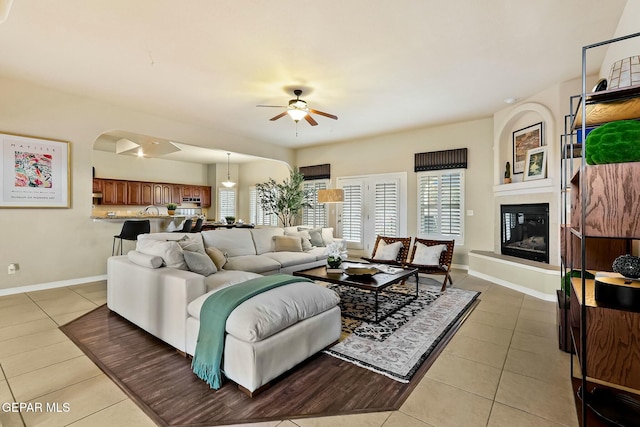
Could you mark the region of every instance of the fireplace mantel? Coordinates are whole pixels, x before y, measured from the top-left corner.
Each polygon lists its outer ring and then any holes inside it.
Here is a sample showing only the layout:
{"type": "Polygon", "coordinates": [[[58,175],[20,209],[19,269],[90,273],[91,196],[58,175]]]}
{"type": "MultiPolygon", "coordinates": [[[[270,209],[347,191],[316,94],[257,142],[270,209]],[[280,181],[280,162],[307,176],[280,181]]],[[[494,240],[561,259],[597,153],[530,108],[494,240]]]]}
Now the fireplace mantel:
{"type": "Polygon", "coordinates": [[[493,187],[494,196],[502,196],[513,195],[530,194],[555,192],[555,189],[553,179],[549,178],[539,180],[519,182],[497,185],[493,187]]]}

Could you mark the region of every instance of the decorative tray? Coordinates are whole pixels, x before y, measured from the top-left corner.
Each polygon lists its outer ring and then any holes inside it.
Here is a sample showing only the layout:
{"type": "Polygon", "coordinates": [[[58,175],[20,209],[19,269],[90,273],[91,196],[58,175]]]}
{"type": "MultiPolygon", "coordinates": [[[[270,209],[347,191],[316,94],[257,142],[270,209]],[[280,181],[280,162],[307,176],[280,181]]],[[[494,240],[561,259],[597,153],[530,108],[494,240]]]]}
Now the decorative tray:
{"type": "Polygon", "coordinates": [[[372,267],[349,267],[345,268],[344,273],[350,276],[371,276],[379,272],[378,268],[372,267]]]}

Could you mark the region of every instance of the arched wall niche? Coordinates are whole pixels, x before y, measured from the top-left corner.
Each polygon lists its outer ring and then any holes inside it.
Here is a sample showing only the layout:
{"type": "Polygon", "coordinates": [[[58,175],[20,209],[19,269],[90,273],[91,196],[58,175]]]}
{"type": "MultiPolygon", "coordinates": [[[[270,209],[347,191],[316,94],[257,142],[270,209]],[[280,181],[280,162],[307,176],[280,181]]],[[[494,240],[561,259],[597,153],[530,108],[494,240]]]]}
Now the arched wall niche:
{"type": "MultiPolygon", "coordinates": [[[[547,177],[553,179],[558,165],[557,147],[556,138],[555,121],[552,111],[545,106],[539,103],[525,103],[515,107],[495,128],[494,139],[494,184],[497,185],[503,184],[505,165],[506,161],[513,162],[512,136],[513,132],[528,126],[541,122],[543,123],[543,142],[547,147],[547,177]]],[[[524,174],[512,175],[513,182],[521,182],[524,174]]]]}

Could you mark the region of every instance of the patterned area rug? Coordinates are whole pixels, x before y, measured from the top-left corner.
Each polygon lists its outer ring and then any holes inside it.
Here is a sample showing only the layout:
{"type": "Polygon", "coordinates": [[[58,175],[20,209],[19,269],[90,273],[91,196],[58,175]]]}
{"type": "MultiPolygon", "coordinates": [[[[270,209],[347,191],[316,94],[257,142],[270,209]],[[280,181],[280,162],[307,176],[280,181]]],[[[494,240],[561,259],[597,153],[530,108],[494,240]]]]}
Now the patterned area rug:
{"type": "MultiPolygon", "coordinates": [[[[418,298],[395,312],[379,323],[373,323],[342,317],[342,336],[339,343],[324,352],[327,354],[379,373],[400,382],[407,383],[416,371],[448,331],[465,312],[478,296],[478,292],[448,287],[445,292],[440,292],[440,285],[435,280],[420,278],[418,298]]],[[[372,293],[341,285],[326,285],[341,295],[341,308],[344,313],[351,313],[361,317],[369,317],[373,310],[374,300],[372,293]]],[[[399,286],[379,295],[379,310],[384,313],[391,311],[415,293],[415,283],[399,286]]]]}

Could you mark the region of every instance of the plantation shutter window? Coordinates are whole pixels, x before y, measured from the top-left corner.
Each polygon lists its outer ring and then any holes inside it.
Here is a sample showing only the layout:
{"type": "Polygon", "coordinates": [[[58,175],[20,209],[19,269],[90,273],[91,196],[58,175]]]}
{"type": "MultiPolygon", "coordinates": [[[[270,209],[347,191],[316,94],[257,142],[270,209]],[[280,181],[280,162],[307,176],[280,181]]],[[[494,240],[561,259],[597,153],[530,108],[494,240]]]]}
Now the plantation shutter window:
{"type": "Polygon", "coordinates": [[[277,219],[276,215],[268,214],[264,211],[260,202],[258,199],[258,193],[255,186],[250,188],[250,212],[251,222],[257,225],[262,225],[277,226],[277,219]]]}
{"type": "Polygon", "coordinates": [[[356,183],[346,183],[341,187],[344,191],[344,200],[342,208],[342,236],[347,242],[356,243],[361,245],[363,241],[363,201],[364,186],[361,181],[356,183]]]}
{"type": "Polygon", "coordinates": [[[320,227],[327,227],[327,208],[325,204],[318,204],[317,195],[318,190],[323,190],[328,188],[328,180],[318,180],[316,181],[305,181],[303,185],[303,190],[311,190],[312,194],[311,198],[309,200],[311,207],[302,209],[302,225],[309,226],[313,228],[320,227]]]}
{"type": "Polygon", "coordinates": [[[219,190],[218,197],[219,201],[218,206],[219,219],[223,219],[228,216],[236,217],[236,192],[234,189],[220,188],[219,190]]]}
{"type": "Polygon", "coordinates": [[[463,233],[463,202],[464,198],[463,189],[463,171],[446,170],[442,171],[425,172],[418,174],[418,218],[419,236],[425,237],[449,239],[453,238],[462,243],[463,233]]]}
{"type": "Polygon", "coordinates": [[[375,198],[374,217],[375,231],[376,235],[394,237],[398,237],[399,207],[399,184],[396,182],[382,182],[374,184],[375,198]]]}

